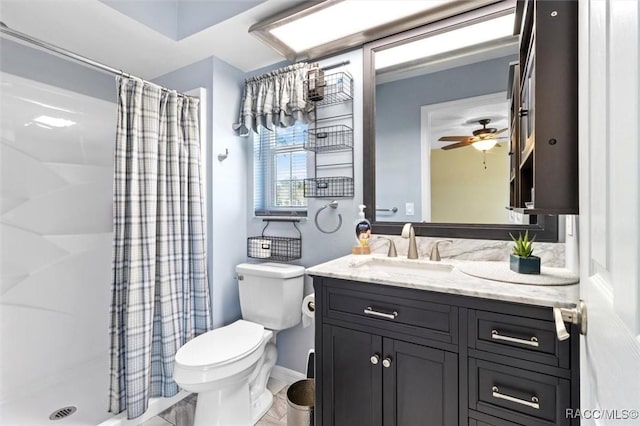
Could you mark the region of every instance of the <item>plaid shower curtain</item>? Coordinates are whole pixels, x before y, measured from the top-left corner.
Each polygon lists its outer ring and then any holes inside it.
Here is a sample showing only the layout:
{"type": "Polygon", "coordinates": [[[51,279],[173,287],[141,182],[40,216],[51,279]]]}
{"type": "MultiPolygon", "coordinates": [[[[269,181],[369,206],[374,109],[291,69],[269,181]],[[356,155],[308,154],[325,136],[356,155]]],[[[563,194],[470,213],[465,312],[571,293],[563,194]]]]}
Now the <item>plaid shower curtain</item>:
{"type": "Polygon", "coordinates": [[[110,412],[117,413],[127,410],[128,419],[138,417],[147,409],[149,397],[174,395],[180,390],[172,378],[174,357],[178,349],[191,338],[212,328],[206,264],[203,205],[200,171],[199,110],[198,100],[178,94],[138,79],[118,77],[118,112],[115,154],[113,222],[114,230],[111,320],[110,385],[110,412]]]}

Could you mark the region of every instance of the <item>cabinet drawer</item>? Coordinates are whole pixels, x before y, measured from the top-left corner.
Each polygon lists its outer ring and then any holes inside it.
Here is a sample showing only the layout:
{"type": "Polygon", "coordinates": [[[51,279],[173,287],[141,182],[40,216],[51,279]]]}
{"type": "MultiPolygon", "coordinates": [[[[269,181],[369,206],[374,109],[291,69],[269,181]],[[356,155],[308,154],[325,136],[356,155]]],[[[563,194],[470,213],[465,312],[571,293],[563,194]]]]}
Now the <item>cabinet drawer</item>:
{"type": "Polygon", "coordinates": [[[410,297],[417,291],[402,289],[394,289],[393,295],[350,290],[336,287],[326,287],[324,315],[328,318],[350,321],[387,330],[394,332],[407,334],[447,343],[457,344],[457,318],[458,308],[447,305],[418,300],[410,297]]]}
{"type": "Polygon", "coordinates": [[[570,340],[561,342],[557,339],[554,322],[481,311],[471,311],[469,317],[469,345],[476,349],[563,368],[569,368],[570,360],[570,340]]]}
{"type": "Polygon", "coordinates": [[[470,410],[469,413],[468,426],[522,426],[521,424],[509,421],[492,416],[482,413],[476,411],[470,410]]]}
{"type": "Polygon", "coordinates": [[[469,426],[520,426],[519,424],[502,420],[497,418],[491,418],[483,420],[478,420],[474,418],[469,418],[469,423],[468,421],[469,426]]]}
{"type": "Polygon", "coordinates": [[[567,380],[530,371],[470,358],[469,363],[469,401],[471,409],[526,426],[553,425],[570,425],[570,420],[565,417],[566,409],[571,408],[570,401],[570,382],[567,380]]]}

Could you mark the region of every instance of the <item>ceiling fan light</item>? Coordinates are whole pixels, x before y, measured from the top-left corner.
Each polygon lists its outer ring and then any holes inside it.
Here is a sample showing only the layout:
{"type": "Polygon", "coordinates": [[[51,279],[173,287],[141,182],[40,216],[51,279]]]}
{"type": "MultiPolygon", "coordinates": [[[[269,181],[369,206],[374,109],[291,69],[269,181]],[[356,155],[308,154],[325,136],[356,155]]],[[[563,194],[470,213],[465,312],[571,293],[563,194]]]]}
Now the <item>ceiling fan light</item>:
{"type": "Polygon", "coordinates": [[[497,140],[493,139],[485,139],[487,140],[483,140],[472,143],[472,146],[479,151],[484,151],[488,150],[492,148],[497,144],[497,140]]]}

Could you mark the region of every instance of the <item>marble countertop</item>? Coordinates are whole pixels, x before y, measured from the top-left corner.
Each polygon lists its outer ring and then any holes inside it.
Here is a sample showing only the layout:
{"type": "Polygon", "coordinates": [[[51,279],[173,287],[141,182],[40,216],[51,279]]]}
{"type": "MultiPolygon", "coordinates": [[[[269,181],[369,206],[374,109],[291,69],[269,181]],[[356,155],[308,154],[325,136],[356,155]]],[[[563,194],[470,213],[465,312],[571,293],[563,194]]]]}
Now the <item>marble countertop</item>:
{"type": "MultiPolygon", "coordinates": [[[[448,264],[454,267],[452,271],[422,271],[414,267],[404,269],[399,267],[391,271],[382,271],[374,265],[370,265],[372,259],[378,259],[383,262],[387,257],[381,254],[363,255],[348,255],[305,269],[308,275],[334,278],[409,288],[495,300],[549,307],[561,307],[570,308],[575,307],[579,299],[579,284],[553,286],[547,285],[543,286],[507,283],[478,278],[463,273],[457,267],[469,261],[450,259],[445,259],[441,262],[431,262],[424,259],[403,261],[430,264],[448,264]]],[[[402,257],[392,258],[403,262],[402,257]]]]}

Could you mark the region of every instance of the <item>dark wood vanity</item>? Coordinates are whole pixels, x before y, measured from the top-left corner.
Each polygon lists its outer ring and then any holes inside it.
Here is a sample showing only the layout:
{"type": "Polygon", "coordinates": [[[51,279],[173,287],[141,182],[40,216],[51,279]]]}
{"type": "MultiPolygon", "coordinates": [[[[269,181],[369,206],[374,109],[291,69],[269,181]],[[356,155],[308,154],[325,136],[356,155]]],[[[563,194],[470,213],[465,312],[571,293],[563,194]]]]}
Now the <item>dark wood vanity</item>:
{"type": "Polygon", "coordinates": [[[566,418],[565,410],[579,407],[579,335],[577,329],[566,324],[571,337],[564,341],[557,340],[551,308],[331,278],[315,276],[316,315],[315,336],[316,358],[316,425],[351,426],[395,425],[399,426],[516,425],[536,426],[577,425],[579,420],[566,418]]]}

